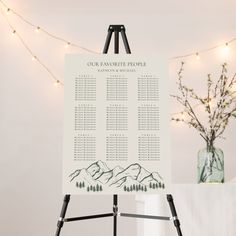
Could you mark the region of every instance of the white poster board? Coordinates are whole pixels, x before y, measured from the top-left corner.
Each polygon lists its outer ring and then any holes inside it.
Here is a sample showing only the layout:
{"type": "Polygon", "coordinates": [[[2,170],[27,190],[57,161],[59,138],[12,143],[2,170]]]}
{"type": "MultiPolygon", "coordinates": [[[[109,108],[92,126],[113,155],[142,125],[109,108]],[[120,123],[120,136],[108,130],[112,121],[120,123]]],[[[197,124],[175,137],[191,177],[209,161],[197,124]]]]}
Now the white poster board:
{"type": "Polygon", "coordinates": [[[63,167],[63,193],[68,194],[118,194],[155,193],[166,192],[170,181],[169,134],[168,74],[167,61],[162,58],[151,58],[147,56],[121,55],[66,55],[65,93],[65,103],[63,167]]]}

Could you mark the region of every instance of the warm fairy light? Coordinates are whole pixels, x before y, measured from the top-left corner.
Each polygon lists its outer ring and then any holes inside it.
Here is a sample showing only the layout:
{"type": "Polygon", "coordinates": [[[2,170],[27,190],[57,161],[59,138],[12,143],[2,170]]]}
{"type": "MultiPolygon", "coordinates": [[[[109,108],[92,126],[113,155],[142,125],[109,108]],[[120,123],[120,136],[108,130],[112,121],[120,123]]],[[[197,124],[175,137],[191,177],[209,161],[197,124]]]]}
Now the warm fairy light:
{"type": "Polygon", "coordinates": [[[11,10],[9,9],[11,8],[7,8],[6,10],[6,14],[9,15],[11,10]]]}
{"type": "Polygon", "coordinates": [[[233,82],[232,91],[235,92],[236,92],[236,81],[234,84],[233,82]]]}
{"type": "MultiPolygon", "coordinates": [[[[13,32],[11,32],[13,36],[16,35],[18,39],[19,39],[21,43],[31,56],[31,60],[33,61],[37,61],[53,78],[55,81],[54,85],[57,86],[60,84],[63,85],[58,79],[57,81],[55,74],[51,72],[50,68],[49,68],[40,60],[37,57],[33,52],[29,46],[27,44],[22,36],[16,31],[15,27],[11,24],[6,15],[3,11],[0,11],[0,12],[5,19],[9,27],[12,31],[13,32]]],[[[35,32],[36,30],[39,31],[40,29],[40,27],[36,26],[34,26],[35,32]]],[[[6,11],[9,12],[10,10],[10,8],[6,8],[6,11]]],[[[16,14],[13,10],[12,12],[16,14]]],[[[1,3],[1,0],[0,1],[1,3]]]]}
{"type": "Polygon", "coordinates": [[[227,57],[229,53],[229,45],[230,44],[226,43],[223,48],[222,51],[223,56],[227,57]]]}
{"type": "Polygon", "coordinates": [[[228,52],[229,48],[229,44],[227,42],[225,45],[225,50],[227,50],[228,52]]]}
{"type": "Polygon", "coordinates": [[[196,54],[196,59],[199,60],[200,60],[200,56],[198,52],[196,54]]]}
{"type": "Polygon", "coordinates": [[[65,44],[65,49],[68,49],[71,44],[72,43],[68,42],[65,44]]]}
{"type": "Polygon", "coordinates": [[[181,112],[181,118],[184,119],[186,118],[184,117],[186,117],[184,112],[181,112]]]}
{"type": "MultiPolygon", "coordinates": [[[[37,25],[33,23],[29,20],[24,17],[24,16],[20,14],[14,9],[11,10],[5,3],[1,0],[1,2],[4,8],[5,8],[6,14],[9,14],[10,12],[32,27],[34,27],[35,31],[37,32],[41,31],[51,37],[57,40],[59,40],[63,42],[67,42],[67,40],[63,38],[46,31],[45,29],[41,28],[38,29],[37,25]]],[[[181,55],[169,58],[171,60],[173,60],[181,58],[186,58],[195,55],[197,60],[201,59],[198,52],[192,52],[185,55],[181,55]]],[[[71,46],[79,48],[89,52],[99,54],[99,52],[86,48],[77,44],[73,42],[73,43],[68,42],[65,45],[66,50],[71,44],[71,46]]],[[[224,55],[227,56],[229,49],[229,44],[236,42],[236,37],[233,38],[232,38],[227,42],[226,42],[224,48],[223,46],[224,55]]],[[[204,49],[205,50],[200,50],[202,55],[202,53],[206,53],[213,50],[222,48],[222,45],[217,45],[204,49]]]]}
{"type": "Polygon", "coordinates": [[[59,86],[60,82],[61,81],[57,80],[54,82],[54,85],[55,87],[59,86]]]}
{"type": "MultiPolygon", "coordinates": [[[[16,12],[15,9],[10,9],[5,3],[2,8],[5,9],[1,12],[4,17],[4,14],[6,19],[8,18],[6,15],[12,14],[17,16],[18,17],[26,23],[34,28],[34,31],[37,33],[41,32],[44,33],[53,38],[59,40],[64,43],[65,43],[64,48],[67,49],[71,46],[73,47],[77,47],[90,52],[94,53],[98,53],[98,52],[88,49],[77,44],[73,42],[70,42],[65,39],[52,34],[52,33],[48,32],[43,28],[40,27],[28,20],[23,16],[16,12]],[[3,13],[6,12],[5,14],[3,13]]],[[[223,55],[225,60],[227,58],[230,50],[229,45],[236,41],[236,37],[235,37],[226,42],[222,47],[222,44],[202,50],[200,50],[201,54],[206,53],[212,50],[219,49],[221,49],[222,53],[222,57],[223,55]]],[[[38,60],[37,61],[51,74],[52,74],[49,68],[44,64],[35,56],[33,56],[33,54],[31,50],[26,44],[21,36],[12,26],[7,20],[8,24],[12,30],[12,35],[17,35],[21,40],[25,47],[30,53],[32,56],[32,61],[38,60]]],[[[185,55],[175,56],[177,57],[168,58],[171,60],[179,58],[184,58],[191,57],[195,55],[196,59],[196,60],[200,60],[201,58],[199,54],[199,50],[197,53],[196,51],[185,55]]],[[[55,79],[54,85],[57,86],[60,84],[62,85],[64,84],[59,82],[61,81],[55,79]]],[[[185,112],[181,112],[183,113],[178,113],[184,120],[185,116],[185,112]]],[[[212,101],[209,101],[209,106],[213,107],[212,106],[212,101]]],[[[236,91],[235,85],[233,89],[234,95],[236,91]]],[[[53,78],[57,78],[54,75],[53,78]]]]}
{"type": "Polygon", "coordinates": [[[35,30],[36,33],[39,33],[40,31],[40,27],[38,26],[35,30]]]}
{"type": "Polygon", "coordinates": [[[210,108],[213,109],[215,109],[217,105],[217,101],[215,99],[211,99],[208,103],[210,108]]]}
{"type": "Polygon", "coordinates": [[[236,98],[236,81],[232,86],[230,90],[230,93],[233,98],[236,98]]]}

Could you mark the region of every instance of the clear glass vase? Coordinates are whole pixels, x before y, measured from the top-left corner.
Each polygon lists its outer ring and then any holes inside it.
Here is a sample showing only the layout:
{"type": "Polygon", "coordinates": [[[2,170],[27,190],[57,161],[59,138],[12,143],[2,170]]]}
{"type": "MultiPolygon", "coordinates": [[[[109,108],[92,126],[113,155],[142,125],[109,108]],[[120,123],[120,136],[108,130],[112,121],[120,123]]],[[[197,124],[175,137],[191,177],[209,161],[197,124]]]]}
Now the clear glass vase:
{"type": "Polygon", "coordinates": [[[224,183],[224,155],[222,150],[213,146],[207,146],[206,148],[202,149],[198,152],[198,183],[224,183]]]}

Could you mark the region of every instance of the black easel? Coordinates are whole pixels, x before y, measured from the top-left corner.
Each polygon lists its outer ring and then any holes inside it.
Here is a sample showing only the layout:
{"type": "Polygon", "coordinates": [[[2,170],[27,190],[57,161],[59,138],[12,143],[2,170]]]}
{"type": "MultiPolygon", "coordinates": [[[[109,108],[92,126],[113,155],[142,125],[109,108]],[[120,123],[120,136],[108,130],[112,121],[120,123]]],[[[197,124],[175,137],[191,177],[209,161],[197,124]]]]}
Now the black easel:
{"type": "MultiPolygon", "coordinates": [[[[167,199],[171,211],[172,217],[161,216],[145,215],[126,213],[118,213],[118,195],[113,195],[113,212],[109,213],[94,215],[77,217],[69,218],[65,218],[66,213],[67,209],[70,199],[70,195],[65,195],[63,202],[63,205],[61,210],[60,217],[57,224],[57,228],[55,236],[59,236],[62,228],[65,222],[68,222],[84,220],[99,218],[109,217],[113,217],[113,236],[117,236],[117,217],[119,216],[123,217],[127,217],[147,219],[152,219],[170,221],[172,220],[177,231],[178,236],[183,236],[180,227],[180,222],[177,215],[172,195],[168,194],[167,199]]],[[[104,54],[107,54],[112,36],[114,31],[114,53],[117,54],[119,53],[119,34],[121,34],[125,48],[127,54],[132,54],[130,49],[125,31],[124,25],[110,25],[108,29],[108,33],[103,51],[104,54]]]]}

